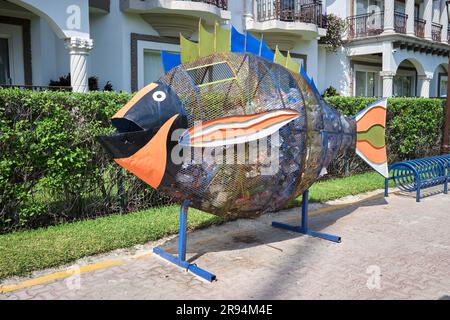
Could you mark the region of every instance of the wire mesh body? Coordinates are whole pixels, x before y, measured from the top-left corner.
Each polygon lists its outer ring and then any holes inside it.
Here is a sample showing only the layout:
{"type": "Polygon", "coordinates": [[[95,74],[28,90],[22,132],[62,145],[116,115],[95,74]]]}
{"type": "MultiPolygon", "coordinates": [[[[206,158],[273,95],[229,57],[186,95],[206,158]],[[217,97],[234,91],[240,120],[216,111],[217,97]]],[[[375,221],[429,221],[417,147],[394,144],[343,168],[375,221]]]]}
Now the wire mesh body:
{"type": "Polygon", "coordinates": [[[443,155],[394,163],[390,168],[391,179],[394,181],[394,185],[402,191],[411,192],[417,191],[418,189],[431,187],[443,184],[448,182],[450,174],[450,154],[443,155]]]}
{"type": "Polygon", "coordinates": [[[173,173],[172,182],[161,186],[159,190],[170,196],[176,201],[190,200],[191,206],[220,216],[251,217],[266,211],[275,211],[283,208],[289,200],[294,198],[310,187],[320,174],[337,155],[354,146],[356,137],[355,121],[341,115],[317,96],[303,78],[281,66],[252,54],[218,53],[176,67],[166,74],[160,80],[171,87],[180,99],[187,114],[189,127],[210,120],[230,116],[255,114],[280,109],[290,109],[298,111],[300,116],[279,130],[279,136],[271,136],[263,143],[245,143],[211,149],[190,147],[187,151],[190,155],[173,173]],[[205,153],[212,157],[205,157],[205,153]]]}

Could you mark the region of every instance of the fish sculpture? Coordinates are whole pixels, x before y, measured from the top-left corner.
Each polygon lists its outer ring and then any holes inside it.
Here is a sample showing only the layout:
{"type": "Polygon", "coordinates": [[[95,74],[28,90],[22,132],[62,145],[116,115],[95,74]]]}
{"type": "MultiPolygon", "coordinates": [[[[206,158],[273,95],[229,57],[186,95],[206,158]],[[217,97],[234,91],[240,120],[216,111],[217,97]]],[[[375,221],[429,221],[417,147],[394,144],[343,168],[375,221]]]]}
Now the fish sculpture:
{"type": "Polygon", "coordinates": [[[190,206],[223,217],[253,217],[265,212],[283,209],[289,201],[303,193],[324,173],[332,160],[353,150],[373,168],[385,177],[388,173],[385,140],[385,129],[387,101],[383,99],[369,106],[354,117],[341,115],[322,99],[313,81],[301,66],[294,61],[288,52],[286,57],[276,48],[275,52],[269,49],[263,40],[241,34],[234,29],[226,30],[216,24],[214,33],[207,32],[200,22],[198,43],[190,42],[181,35],[181,54],[162,52],[164,68],[168,71],[159,80],[144,87],[112,118],[112,124],[117,128],[118,134],[98,138],[100,142],[118,164],[152,187],[169,196],[176,202],[190,201],[190,206]]]}

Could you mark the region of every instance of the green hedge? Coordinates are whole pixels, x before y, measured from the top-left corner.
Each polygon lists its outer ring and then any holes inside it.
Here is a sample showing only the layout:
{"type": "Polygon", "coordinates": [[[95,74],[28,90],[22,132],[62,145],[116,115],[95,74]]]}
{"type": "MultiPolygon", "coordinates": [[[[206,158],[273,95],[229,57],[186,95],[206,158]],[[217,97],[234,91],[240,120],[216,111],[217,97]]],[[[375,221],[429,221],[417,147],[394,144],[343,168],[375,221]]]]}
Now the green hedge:
{"type": "Polygon", "coordinates": [[[130,99],[130,95],[122,93],[99,93],[81,94],[58,92],[39,92],[5,89],[0,92],[0,233],[18,227],[33,227],[116,212],[137,210],[148,207],[149,203],[156,203],[165,201],[137,179],[127,174],[122,174],[122,170],[112,162],[96,140],[95,136],[113,132],[109,118],[130,99]]]}
{"type": "MultiPolygon", "coordinates": [[[[133,176],[125,173],[111,161],[95,140],[95,136],[112,132],[109,118],[130,99],[130,94],[102,92],[83,94],[60,92],[38,92],[4,89],[0,93],[0,233],[16,228],[33,227],[105,214],[133,211],[155,205],[166,204],[169,200],[153,191],[133,176]]],[[[414,158],[437,153],[439,149],[443,114],[442,101],[435,99],[391,99],[389,103],[388,140],[391,161],[406,158],[414,158]]],[[[374,99],[333,97],[326,99],[345,114],[354,115],[374,99]]],[[[346,169],[352,172],[362,171],[368,168],[351,155],[345,159],[337,159],[330,168],[331,175],[342,175],[346,169]]]]}

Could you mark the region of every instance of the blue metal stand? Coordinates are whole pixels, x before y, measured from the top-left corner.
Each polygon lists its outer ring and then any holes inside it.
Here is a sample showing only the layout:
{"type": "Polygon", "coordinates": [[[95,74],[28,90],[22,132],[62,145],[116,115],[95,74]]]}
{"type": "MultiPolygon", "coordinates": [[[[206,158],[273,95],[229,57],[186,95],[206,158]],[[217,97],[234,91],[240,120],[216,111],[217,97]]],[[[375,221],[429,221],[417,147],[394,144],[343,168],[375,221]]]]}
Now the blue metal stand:
{"type": "Polygon", "coordinates": [[[384,197],[388,197],[389,195],[389,178],[385,178],[385,186],[384,197]]]}
{"type": "Polygon", "coordinates": [[[153,248],[153,253],[158,255],[168,261],[182,268],[183,268],[199,277],[211,282],[215,280],[216,276],[201,268],[194,264],[190,264],[190,263],[186,261],[186,242],[187,238],[186,234],[187,220],[187,214],[189,205],[189,201],[185,200],[180,209],[180,223],[179,232],[178,253],[178,257],[172,255],[166,252],[162,249],[158,247],[153,248]]]}
{"type": "Polygon", "coordinates": [[[308,190],[303,193],[302,206],[301,226],[293,226],[277,222],[272,222],[272,226],[278,228],[285,229],[291,231],[308,235],[330,241],[338,243],[342,242],[341,241],[341,237],[324,233],[313,231],[308,228],[308,198],[309,192],[308,190]]]}

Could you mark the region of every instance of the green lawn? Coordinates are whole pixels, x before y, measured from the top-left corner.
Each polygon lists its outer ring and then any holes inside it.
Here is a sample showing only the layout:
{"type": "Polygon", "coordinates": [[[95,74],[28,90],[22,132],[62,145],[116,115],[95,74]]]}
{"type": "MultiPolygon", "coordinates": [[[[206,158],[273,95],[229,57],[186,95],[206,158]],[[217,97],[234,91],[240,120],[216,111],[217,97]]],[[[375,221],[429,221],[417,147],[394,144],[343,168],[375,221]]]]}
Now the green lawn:
{"type": "MultiPolygon", "coordinates": [[[[0,278],[14,276],[25,275],[35,270],[56,266],[70,262],[82,257],[140,244],[178,232],[178,206],[169,206],[161,208],[154,208],[140,212],[123,215],[114,215],[100,218],[27,231],[21,231],[8,234],[0,235],[0,278]]],[[[329,180],[315,183],[310,191],[310,201],[314,202],[330,200],[382,188],[385,180],[377,174],[372,172],[345,178],[329,180]]],[[[221,218],[190,208],[188,223],[190,229],[199,228],[224,221],[221,218]]],[[[296,200],[290,205],[299,205],[301,198],[296,200]]]]}
{"type": "MultiPolygon", "coordinates": [[[[309,198],[310,202],[323,202],[341,198],[345,196],[358,194],[382,188],[384,188],[384,178],[375,172],[367,172],[369,173],[360,174],[347,177],[316,182],[311,188],[309,194],[309,198]]],[[[293,205],[300,205],[302,197],[301,196],[292,202],[293,205]]]]}

